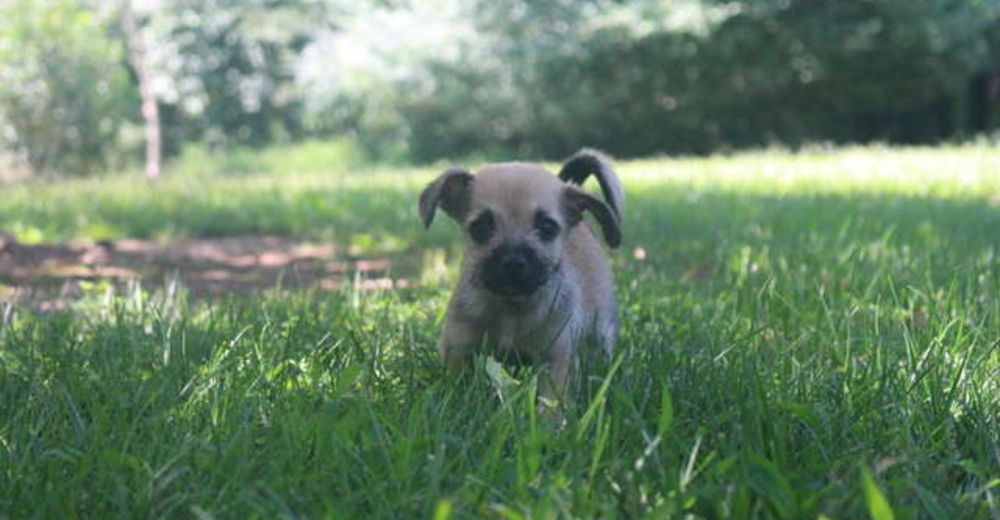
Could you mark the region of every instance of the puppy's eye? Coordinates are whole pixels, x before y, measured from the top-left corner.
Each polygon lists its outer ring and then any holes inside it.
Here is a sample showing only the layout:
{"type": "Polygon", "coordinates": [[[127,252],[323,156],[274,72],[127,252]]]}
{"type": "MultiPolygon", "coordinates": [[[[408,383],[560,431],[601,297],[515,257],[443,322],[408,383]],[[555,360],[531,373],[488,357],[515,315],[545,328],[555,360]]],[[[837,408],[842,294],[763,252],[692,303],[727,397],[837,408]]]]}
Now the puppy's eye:
{"type": "Polygon", "coordinates": [[[470,236],[476,243],[483,244],[489,241],[493,235],[495,230],[495,224],[491,211],[484,211],[468,225],[468,231],[470,236]]]}
{"type": "Polygon", "coordinates": [[[556,238],[560,231],[560,227],[558,223],[550,217],[540,212],[535,218],[534,224],[539,237],[544,241],[550,241],[556,238]]]}

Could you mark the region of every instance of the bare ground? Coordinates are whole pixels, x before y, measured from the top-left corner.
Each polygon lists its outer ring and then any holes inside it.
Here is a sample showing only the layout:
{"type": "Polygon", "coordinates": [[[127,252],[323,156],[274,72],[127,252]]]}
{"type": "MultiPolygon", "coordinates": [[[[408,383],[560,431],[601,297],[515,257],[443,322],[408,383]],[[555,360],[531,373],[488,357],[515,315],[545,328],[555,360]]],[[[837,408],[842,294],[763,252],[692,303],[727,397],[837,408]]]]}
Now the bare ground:
{"type": "Polygon", "coordinates": [[[28,245],[17,243],[8,235],[0,234],[0,302],[15,302],[44,310],[61,309],[82,295],[84,283],[106,281],[112,286],[121,288],[137,281],[145,287],[156,288],[178,281],[196,297],[210,297],[233,293],[246,293],[278,287],[336,289],[353,282],[363,289],[405,287],[412,284],[412,277],[399,277],[400,263],[388,257],[357,257],[344,254],[333,244],[302,241],[291,237],[253,235],[221,238],[199,238],[166,243],[150,240],[127,239],[108,242],[28,245]]]}

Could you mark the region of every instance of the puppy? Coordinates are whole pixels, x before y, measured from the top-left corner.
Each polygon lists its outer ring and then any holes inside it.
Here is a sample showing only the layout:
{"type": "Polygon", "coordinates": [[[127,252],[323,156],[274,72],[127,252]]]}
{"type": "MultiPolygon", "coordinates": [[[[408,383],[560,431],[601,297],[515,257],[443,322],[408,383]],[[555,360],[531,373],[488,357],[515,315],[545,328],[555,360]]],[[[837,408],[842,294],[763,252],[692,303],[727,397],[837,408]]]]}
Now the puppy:
{"type": "Polygon", "coordinates": [[[487,166],[475,175],[463,168],[450,168],[426,187],[419,198],[419,212],[426,228],[432,224],[438,206],[461,226],[466,243],[459,281],[452,295],[437,349],[449,369],[463,368],[481,347],[501,360],[544,364],[546,373],[540,384],[540,395],[554,400],[564,396],[577,345],[586,342],[597,344],[609,355],[615,343],[618,325],[614,285],[609,265],[598,238],[583,217],[586,211],[594,217],[607,244],[614,249],[621,243],[623,191],[608,159],[593,150],[582,150],[565,163],[557,177],[538,165],[522,163],[502,163],[487,166]],[[604,200],[580,188],[591,175],[597,178],[604,200]]]}

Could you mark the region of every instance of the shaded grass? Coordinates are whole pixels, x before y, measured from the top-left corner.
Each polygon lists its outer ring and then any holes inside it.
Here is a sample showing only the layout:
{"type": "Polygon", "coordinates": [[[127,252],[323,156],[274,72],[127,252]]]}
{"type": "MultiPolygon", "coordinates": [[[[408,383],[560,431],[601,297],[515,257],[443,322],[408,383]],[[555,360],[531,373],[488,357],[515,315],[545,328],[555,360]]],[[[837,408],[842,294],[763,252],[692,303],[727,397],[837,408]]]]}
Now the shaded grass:
{"type": "MultiPolygon", "coordinates": [[[[646,162],[626,165],[628,250],[614,254],[624,325],[616,359],[588,361],[563,429],[535,417],[532,372],[517,373],[520,384],[508,388],[481,364],[463,379],[445,377],[432,350],[447,295],[445,284],[393,292],[277,292],[256,298],[196,304],[168,291],[89,295],[67,313],[41,315],[0,307],[0,517],[427,518],[448,511],[456,518],[821,518],[863,518],[887,503],[896,518],[997,518],[1000,483],[1000,213],[996,175],[978,149],[927,151],[846,151],[815,157],[766,155],[688,162],[646,162]],[[816,175],[865,158],[872,174],[816,175]],[[876,172],[909,162],[922,165],[907,178],[879,178],[876,172]],[[941,173],[955,159],[965,170],[941,173]],[[633,258],[634,247],[645,249],[645,260],[633,258]]],[[[177,233],[206,233],[202,219],[214,215],[237,233],[255,218],[281,232],[341,236],[388,233],[402,244],[455,249],[449,225],[424,235],[411,211],[416,191],[431,171],[299,179],[286,185],[260,177],[242,185],[204,178],[197,185],[233,187],[228,197],[193,189],[173,220],[177,233]],[[319,193],[340,201],[314,213],[290,207],[319,193]],[[229,221],[243,209],[278,212],[229,221]]],[[[82,196],[101,193],[85,183],[58,197],[84,215],[140,215],[168,204],[121,180],[137,207],[120,200],[114,213],[89,212],[82,196]]],[[[44,233],[72,235],[83,229],[67,222],[44,233]]],[[[151,218],[148,233],[164,229],[151,218]]]]}

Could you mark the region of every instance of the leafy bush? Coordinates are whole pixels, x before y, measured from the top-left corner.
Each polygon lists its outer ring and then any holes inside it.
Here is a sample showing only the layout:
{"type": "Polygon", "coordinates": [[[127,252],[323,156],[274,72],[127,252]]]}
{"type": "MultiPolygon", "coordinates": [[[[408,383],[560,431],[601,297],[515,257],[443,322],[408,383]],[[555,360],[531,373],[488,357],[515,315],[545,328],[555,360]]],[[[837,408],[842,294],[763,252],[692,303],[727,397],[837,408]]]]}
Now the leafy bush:
{"type": "Polygon", "coordinates": [[[1000,28],[1000,3],[983,1],[917,0],[910,2],[782,2],[767,0],[744,2],[681,1],[495,2],[469,0],[462,9],[412,12],[414,19],[434,18],[427,27],[398,26],[409,36],[436,43],[421,47],[415,56],[409,46],[385,44],[382,31],[360,30],[366,22],[347,22],[342,44],[356,53],[322,53],[328,81],[311,81],[336,86],[338,78],[355,76],[347,65],[359,52],[372,54],[363,64],[365,79],[360,96],[326,96],[333,100],[322,113],[375,142],[406,150],[415,160],[427,160],[499,149],[516,154],[559,158],[584,145],[598,146],[618,155],[637,156],[661,153],[699,153],[780,143],[795,146],[814,141],[919,143],[940,141],[992,128],[1000,118],[1000,98],[984,85],[1000,85],[997,39],[989,36],[1000,28]],[[424,61],[402,72],[393,65],[403,56],[424,61]]]}
{"type": "Polygon", "coordinates": [[[36,173],[78,174],[91,172],[120,161],[125,151],[121,138],[121,130],[129,114],[137,111],[137,102],[129,86],[125,69],[121,66],[123,49],[106,36],[104,28],[95,14],[72,0],[37,2],[30,0],[9,0],[0,8],[0,141],[36,173]]]}

